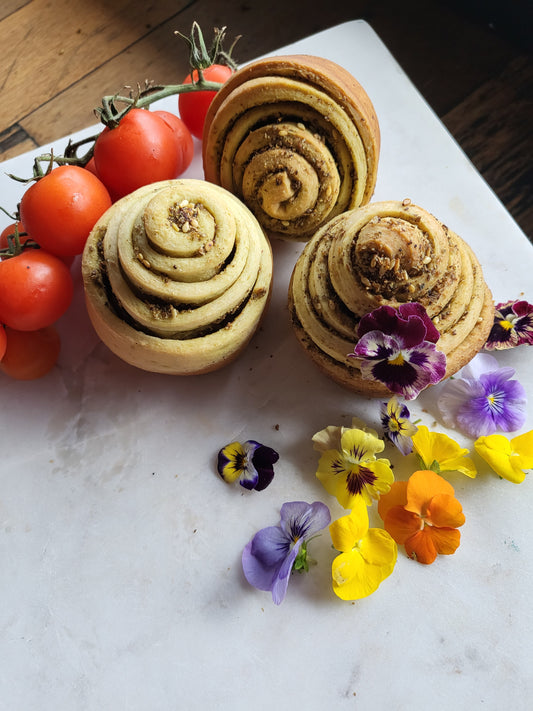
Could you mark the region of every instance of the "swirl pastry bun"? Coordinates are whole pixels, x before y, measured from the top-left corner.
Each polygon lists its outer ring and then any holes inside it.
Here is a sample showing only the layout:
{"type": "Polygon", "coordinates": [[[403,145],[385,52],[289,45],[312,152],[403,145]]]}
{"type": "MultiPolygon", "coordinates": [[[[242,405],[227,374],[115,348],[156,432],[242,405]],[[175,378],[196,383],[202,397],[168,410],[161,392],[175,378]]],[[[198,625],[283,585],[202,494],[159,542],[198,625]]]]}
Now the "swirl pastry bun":
{"type": "Polygon", "coordinates": [[[227,80],[212,102],[205,123],[203,145],[203,165],[206,179],[227,189],[236,195],[250,208],[269,235],[287,239],[304,241],[310,238],[320,226],[336,215],[369,202],[375,187],[380,146],[380,131],[373,105],[361,85],[344,69],[330,60],[307,55],[273,56],[256,61],[240,69],[227,80]]]}
{"type": "Polygon", "coordinates": [[[492,327],[494,308],[491,293],[485,282],[480,264],[469,246],[457,235],[425,210],[405,200],[373,203],[338,216],[322,227],[306,245],[294,268],[289,289],[289,306],[294,330],[299,341],[316,365],[338,383],[358,393],[378,397],[390,395],[389,390],[380,382],[363,379],[356,360],[347,356],[354,348],[359,320],[364,315],[383,305],[397,306],[407,302],[421,302],[441,335],[436,345],[447,357],[446,377],[451,376],[472,359],[483,346],[492,327]]]}
{"type": "Polygon", "coordinates": [[[82,270],[88,314],[100,338],[118,356],[130,364],[147,371],[183,375],[212,371],[231,361],[241,352],[256,330],[269,299],[272,279],[272,255],[270,245],[262,229],[250,211],[230,193],[219,187],[200,180],[184,179],[160,182],[139,189],[115,203],[96,224],[87,241],[82,258],[82,270]]]}

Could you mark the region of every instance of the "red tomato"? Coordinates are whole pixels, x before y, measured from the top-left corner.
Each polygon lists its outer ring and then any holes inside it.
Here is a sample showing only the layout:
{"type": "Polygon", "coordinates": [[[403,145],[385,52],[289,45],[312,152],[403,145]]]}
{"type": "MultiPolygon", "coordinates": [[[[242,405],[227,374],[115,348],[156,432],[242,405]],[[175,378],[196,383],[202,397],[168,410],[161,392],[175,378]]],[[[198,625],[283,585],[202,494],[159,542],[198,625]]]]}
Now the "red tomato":
{"type": "Polygon", "coordinates": [[[58,256],[73,256],[81,253],[89,233],[97,220],[111,205],[111,199],[107,190],[101,181],[89,171],[77,166],[64,165],[56,168],[30,186],[23,195],[20,205],[20,217],[27,231],[36,242],[47,251],[58,256]]]}
{"type": "Polygon", "coordinates": [[[113,198],[117,199],[132,192],[142,186],[162,180],[177,178],[179,171],[179,156],[176,150],[176,141],[173,129],[159,116],[149,110],[133,108],[123,117],[117,127],[111,129],[106,127],[98,137],[94,149],[94,156],[97,173],[110,192],[113,198]]]}
{"type": "Polygon", "coordinates": [[[157,115],[165,121],[173,130],[176,142],[176,149],[180,158],[178,171],[177,175],[181,175],[190,165],[192,161],[194,153],[194,144],[192,136],[189,130],[185,124],[177,115],[164,111],[154,111],[153,113],[157,115]]]}
{"type": "Polygon", "coordinates": [[[94,156],[86,163],[85,167],[84,165],[85,169],[92,173],[96,176],[98,177],[98,176],[96,168],[94,156]]]}
{"type": "Polygon", "coordinates": [[[0,362],[2,359],[6,351],[7,338],[5,329],[3,325],[0,325],[0,362]]]}
{"type": "MultiPolygon", "coordinates": [[[[26,232],[25,231],[22,224],[19,220],[19,222],[10,224],[4,228],[0,234],[0,249],[6,249],[9,245],[8,240],[8,236],[15,234],[15,227],[19,227],[18,228],[19,235],[26,232]]],[[[26,236],[22,238],[22,242],[29,238],[26,236]]]]}
{"type": "Polygon", "coordinates": [[[60,338],[54,326],[49,326],[35,331],[19,331],[8,328],[5,329],[7,345],[4,357],[0,362],[0,370],[11,377],[20,380],[31,380],[39,378],[49,372],[57,361],[60,350],[60,338]]]}
{"type": "MultiPolygon", "coordinates": [[[[9,247],[8,236],[14,234],[15,222],[4,229],[0,235],[0,250],[9,247]]],[[[27,233],[21,222],[17,223],[21,243],[23,244],[30,240],[35,242],[27,233]]],[[[70,268],[74,260],[74,256],[57,256],[70,268]]]]}
{"type": "MultiPolygon", "coordinates": [[[[212,101],[217,92],[213,91],[199,91],[178,94],[179,110],[181,118],[194,136],[201,139],[203,135],[203,129],[207,112],[212,101]]],[[[203,75],[206,80],[216,82],[223,83],[230,77],[233,72],[231,68],[225,65],[215,64],[203,70],[203,75]]],[[[191,75],[190,74],[185,78],[183,83],[192,83],[191,75]]],[[[195,69],[194,78],[197,79],[197,73],[195,69]]]]}
{"type": "Polygon", "coordinates": [[[73,292],[73,282],[69,269],[61,259],[40,249],[26,249],[20,254],[0,262],[0,322],[16,330],[27,331],[37,330],[52,324],[65,312],[71,303],[73,292]]]}

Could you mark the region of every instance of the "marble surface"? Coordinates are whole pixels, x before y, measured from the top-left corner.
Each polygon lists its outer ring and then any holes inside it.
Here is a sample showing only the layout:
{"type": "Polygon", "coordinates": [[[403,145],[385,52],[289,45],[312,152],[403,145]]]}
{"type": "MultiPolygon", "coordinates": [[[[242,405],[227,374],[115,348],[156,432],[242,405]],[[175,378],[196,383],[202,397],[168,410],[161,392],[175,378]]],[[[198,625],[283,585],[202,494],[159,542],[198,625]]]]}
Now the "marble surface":
{"type": "MultiPolygon", "coordinates": [[[[335,554],[326,531],[309,548],[317,562],[308,575],[293,576],[285,602],[276,608],[268,594],[251,588],[241,574],[241,549],[258,529],[278,522],[281,503],[292,500],[324,501],[335,519],[344,513],[314,477],[318,459],[309,438],[328,424],[348,424],[354,414],[378,426],[377,402],[353,396],[323,377],[303,356],[289,327],[286,298],[289,277],[301,247],[275,242],[274,295],[263,326],[239,361],[216,373],[192,379],[142,373],[118,360],[96,337],[86,316],[77,263],[73,268],[77,285],[74,303],[59,324],[64,343],[58,366],[43,380],[25,384],[0,377],[2,456],[0,467],[0,709],[97,711],[288,709],[414,709],[528,708],[533,695],[531,594],[533,569],[532,476],[518,487],[487,472],[473,481],[458,474],[449,477],[467,515],[458,552],[425,567],[408,559],[401,548],[396,569],[373,596],[352,604],[337,600],[330,586],[330,564],[335,554]],[[215,454],[226,442],[254,438],[280,452],[274,483],[261,494],[227,486],[215,473],[215,454]]],[[[363,22],[350,22],[279,50],[323,55],[347,67],[371,95],[381,124],[383,144],[375,199],[410,199],[434,213],[470,243],[479,258],[496,300],[531,297],[532,246],[434,115],[372,29],[363,22]]],[[[2,205],[13,207],[22,189],[3,173],[30,173],[32,153],[2,164],[2,205]]],[[[531,399],[533,387],[527,346],[497,355],[499,363],[514,366],[531,399]]],[[[422,395],[412,407],[415,417],[444,432],[428,395],[422,395]]],[[[399,478],[415,468],[411,459],[396,468],[399,478]]],[[[202,177],[198,157],[187,175],[202,177]]],[[[533,428],[531,412],[523,431],[533,428]]]]}

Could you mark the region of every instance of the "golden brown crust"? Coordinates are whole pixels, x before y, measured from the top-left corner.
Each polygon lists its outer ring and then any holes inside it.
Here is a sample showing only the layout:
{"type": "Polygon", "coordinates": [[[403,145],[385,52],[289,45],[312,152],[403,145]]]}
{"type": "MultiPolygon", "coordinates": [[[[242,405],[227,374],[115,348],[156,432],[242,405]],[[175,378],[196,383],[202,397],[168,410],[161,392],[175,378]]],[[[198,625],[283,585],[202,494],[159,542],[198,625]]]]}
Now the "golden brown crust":
{"type": "Polygon", "coordinates": [[[232,195],[221,188],[199,180],[174,180],[154,184],[138,190],[114,204],[96,224],[86,244],[82,261],[82,269],[88,313],[99,336],[114,353],[127,362],[144,370],[172,374],[196,374],[214,370],[236,358],[256,331],[269,299],[272,279],[272,256],[269,242],[252,214],[232,195]]]}
{"type": "Polygon", "coordinates": [[[293,271],[289,291],[289,308],[295,333],[301,345],[319,368],[338,383],[358,393],[374,397],[391,395],[381,383],[363,379],[354,359],[348,358],[356,342],[357,327],[361,316],[384,304],[394,306],[411,301],[422,303],[441,334],[437,346],[447,357],[446,377],[451,376],[470,361],[485,343],[493,322],[494,307],[491,293],[484,280],[480,264],[469,246],[458,236],[426,211],[410,202],[389,201],[371,204],[336,217],[321,229],[305,247],[293,271]]]}
{"type": "Polygon", "coordinates": [[[259,60],[238,70],[219,91],[209,109],[204,130],[203,153],[204,172],[207,180],[221,185],[235,194],[249,206],[269,234],[288,239],[307,240],[322,224],[335,215],[368,202],[371,198],[376,183],[380,144],[378,120],[370,99],[360,84],[345,69],[327,59],[306,55],[289,55],[259,60]]]}

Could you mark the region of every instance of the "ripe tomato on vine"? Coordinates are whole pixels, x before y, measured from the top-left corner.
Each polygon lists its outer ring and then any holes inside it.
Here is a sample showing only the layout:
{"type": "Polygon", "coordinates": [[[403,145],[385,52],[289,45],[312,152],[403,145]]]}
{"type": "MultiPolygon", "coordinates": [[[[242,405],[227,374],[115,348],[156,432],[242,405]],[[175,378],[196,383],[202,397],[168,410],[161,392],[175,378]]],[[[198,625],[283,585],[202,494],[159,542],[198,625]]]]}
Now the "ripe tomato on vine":
{"type": "Polygon", "coordinates": [[[0,323],[21,331],[28,331],[40,329],[52,324],[63,315],[71,303],[73,292],[73,282],[69,269],[61,259],[40,249],[25,249],[21,253],[0,262],[0,323]]]}
{"type": "Polygon", "coordinates": [[[184,155],[188,149],[184,145],[188,140],[187,136],[180,138],[168,121],[155,112],[140,108],[132,108],[120,120],[117,126],[113,127],[106,126],[97,139],[94,148],[94,157],[97,174],[108,189],[114,200],[118,199],[145,185],[163,180],[176,178],[183,171],[184,155]]]}
{"type": "Polygon", "coordinates": [[[172,129],[175,137],[176,147],[179,157],[179,162],[178,175],[181,175],[191,164],[194,154],[194,144],[191,132],[180,117],[170,112],[156,109],[153,113],[163,119],[172,129]]]}
{"type": "Polygon", "coordinates": [[[20,205],[20,219],[29,234],[45,251],[58,256],[73,256],[81,253],[89,233],[97,220],[112,204],[108,191],[104,185],[95,175],[81,167],[73,165],[60,165],[36,180],[23,194],[20,205]]]}
{"type": "Polygon", "coordinates": [[[0,361],[0,370],[10,377],[19,380],[32,380],[42,377],[48,373],[58,360],[61,345],[59,334],[53,325],[33,331],[19,331],[6,327],[4,330],[6,341],[5,353],[0,361]]]}
{"type": "MultiPolygon", "coordinates": [[[[197,138],[202,139],[205,120],[209,107],[217,92],[215,91],[194,91],[194,92],[179,93],[178,103],[180,116],[191,132],[197,138]]],[[[233,69],[229,66],[221,64],[213,64],[202,71],[203,77],[206,81],[223,83],[233,74],[233,69]]],[[[198,71],[194,70],[192,74],[188,74],[183,83],[188,84],[198,80],[198,71]]]]}

